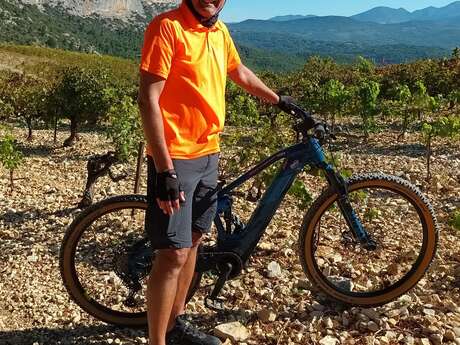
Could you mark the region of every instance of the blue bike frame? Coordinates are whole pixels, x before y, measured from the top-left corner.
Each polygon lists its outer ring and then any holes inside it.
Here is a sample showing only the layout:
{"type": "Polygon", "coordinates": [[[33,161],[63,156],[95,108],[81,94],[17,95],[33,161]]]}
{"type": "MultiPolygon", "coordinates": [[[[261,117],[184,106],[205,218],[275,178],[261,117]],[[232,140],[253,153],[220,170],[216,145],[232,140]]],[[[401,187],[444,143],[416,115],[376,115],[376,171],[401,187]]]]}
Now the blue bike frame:
{"type": "Polygon", "coordinates": [[[260,163],[243,175],[218,191],[218,211],[215,221],[218,233],[217,251],[236,253],[244,263],[249,259],[283,199],[299,173],[308,165],[323,170],[330,185],[334,186],[340,196],[338,204],[354,236],[362,242],[369,241],[369,237],[351,206],[347,195],[346,184],[342,177],[335,171],[334,167],[326,162],[325,155],[319,142],[315,137],[309,137],[303,142],[282,150],[260,163]],[[257,207],[242,232],[229,234],[225,229],[219,215],[231,206],[231,197],[232,191],[270,166],[285,158],[284,164],[262,197],[257,207]]]}

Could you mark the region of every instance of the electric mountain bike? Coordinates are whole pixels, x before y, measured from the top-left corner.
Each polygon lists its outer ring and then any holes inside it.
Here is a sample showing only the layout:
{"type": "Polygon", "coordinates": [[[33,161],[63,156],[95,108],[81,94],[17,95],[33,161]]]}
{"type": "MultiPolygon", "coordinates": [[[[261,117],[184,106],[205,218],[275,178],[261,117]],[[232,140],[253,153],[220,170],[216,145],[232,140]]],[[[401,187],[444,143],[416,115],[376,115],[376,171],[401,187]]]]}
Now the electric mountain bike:
{"type": "MultiPolygon", "coordinates": [[[[291,113],[296,117],[296,129],[299,134],[297,143],[269,157],[234,181],[217,187],[218,207],[214,223],[217,230],[217,239],[214,245],[200,247],[194,278],[188,293],[188,301],[199,287],[202,276],[206,273],[216,278],[212,293],[204,300],[207,307],[219,310],[222,306],[219,295],[226,282],[239,276],[243,271],[276,211],[299,173],[307,166],[321,170],[329,185],[307,211],[299,231],[298,250],[299,260],[308,279],[321,291],[331,299],[350,305],[371,307],[385,304],[408,292],[424,275],[435,255],[438,237],[438,226],[431,205],[418,188],[401,178],[380,173],[361,174],[345,180],[334,166],[326,161],[322,143],[333,138],[323,125],[301,108],[294,106],[291,113]],[[252,215],[245,224],[232,209],[235,189],[267,168],[282,160],[282,166],[260,200],[252,215]]],[[[60,253],[60,269],[65,286],[73,300],[86,312],[105,322],[122,326],[141,327],[146,326],[146,282],[155,254],[144,232],[144,215],[148,204],[144,195],[123,195],[109,198],[93,205],[80,213],[69,227],[63,240],[60,253]]]]}

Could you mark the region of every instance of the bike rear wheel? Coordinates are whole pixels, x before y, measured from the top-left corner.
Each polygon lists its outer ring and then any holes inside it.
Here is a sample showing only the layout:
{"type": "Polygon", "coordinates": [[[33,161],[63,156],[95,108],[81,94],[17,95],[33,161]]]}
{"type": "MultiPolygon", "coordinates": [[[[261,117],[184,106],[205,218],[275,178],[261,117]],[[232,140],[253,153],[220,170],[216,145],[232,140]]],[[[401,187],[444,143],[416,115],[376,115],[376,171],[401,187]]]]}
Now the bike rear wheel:
{"type": "Polygon", "coordinates": [[[377,247],[373,250],[364,246],[355,239],[346,222],[338,205],[338,194],[331,188],[325,191],[315,202],[304,218],[299,239],[300,260],[305,273],[315,286],[331,298],[346,304],[369,307],[383,305],[408,292],[423,276],[435,256],[438,238],[438,227],[432,208],[427,200],[415,186],[400,178],[381,174],[367,174],[354,177],[347,181],[350,202],[359,219],[367,232],[376,243],[377,247]]]}
{"type": "MultiPolygon", "coordinates": [[[[91,315],[100,320],[114,325],[141,328],[147,326],[146,305],[146,292],[147,278],[155,253],[150,248],[144,233],[144,223],[147,201],[145,196],[135,195],[124,195],[110,198],[97,203],[84,210],[72,223],[66,233],[61,246],[60,257],[60,265],[61,275],[65,286],[72,299],[84,310],[91,315]],[[137,281],[140,285],[137,294],[129,300],[130,286],[137,281]]],[[[201,275],[196,273],[188,293],[187,302],[192,297],[200,283],[201,275]]]]}

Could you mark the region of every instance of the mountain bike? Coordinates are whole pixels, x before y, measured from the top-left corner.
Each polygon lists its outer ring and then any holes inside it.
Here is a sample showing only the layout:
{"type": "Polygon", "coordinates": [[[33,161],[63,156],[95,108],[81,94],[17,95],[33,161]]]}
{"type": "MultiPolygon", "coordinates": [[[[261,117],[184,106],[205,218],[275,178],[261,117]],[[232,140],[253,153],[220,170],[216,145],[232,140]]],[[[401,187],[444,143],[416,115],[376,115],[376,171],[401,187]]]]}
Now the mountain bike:
{"type": "MultiPolygon", "coordinates": [[[[203,275],[214,277],[214,287],[204,303],[207,307],[217,310],[223,309],[220,293],[226,282],[242,274],[273,216],[298,175],[307,165],[320,170],[327,181],[328,186],[306,212],[298,237],[298,257],[308,279],[329,298],[347,305],[371,307],[386,304],[412,289],[424,275],[435,255],[438,238],[438,225],[430,203],[417,187],[398,177],[377,173],[360,174],[345,180],[335,167],[326,161],[322,145],[335,136],[299,106],[292,106],[298,138],[297,143],[264,160],[229,184],[222,184],[214,191],[218,197],[218,208],[214,223],[217,233],[215,244],[200,247],[194,277],[188,295],[188,301],[198,289],[203,275]],[[279,161],[282,165],[262,196],[248,221],[243,223],[234,209],[235,189],[279,161]]],[[[155,254],[144,232],[144,215],[148,204],[144,195],[122,195],[103,200],[82,211],[70,225],[63,240],[60,253],[60,268],[63,281],[72,299],[89,314],[107,323],[132,327],[144,327],[146,323],[146,282],[155,254]]]]}

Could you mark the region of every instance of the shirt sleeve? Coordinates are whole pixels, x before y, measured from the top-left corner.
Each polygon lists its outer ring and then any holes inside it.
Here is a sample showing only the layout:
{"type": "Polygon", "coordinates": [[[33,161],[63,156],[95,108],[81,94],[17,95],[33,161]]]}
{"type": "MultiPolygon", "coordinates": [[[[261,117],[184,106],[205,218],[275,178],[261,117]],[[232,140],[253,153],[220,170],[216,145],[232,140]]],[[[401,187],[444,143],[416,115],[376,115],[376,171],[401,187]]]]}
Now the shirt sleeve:
{"type": "Polygon", "coordinates": [[[233,40],[227,30],[227,36],[228,44],[227,42],[228,49],[227,74],[235,69],[241,64],[241,60],[238,52],[236,48],[233,40]]]}
{"type": "Polygon", "coordinates": [[[144,35],[144,42],[142,50],[140,69],[147,72],[157,75],[167,80],[167,78],[170,72],[172,62],[174,55],[174,45],[175,47],[174,31],[172,25],[166,20],[154,19],[147,28],[144,35]]]}

